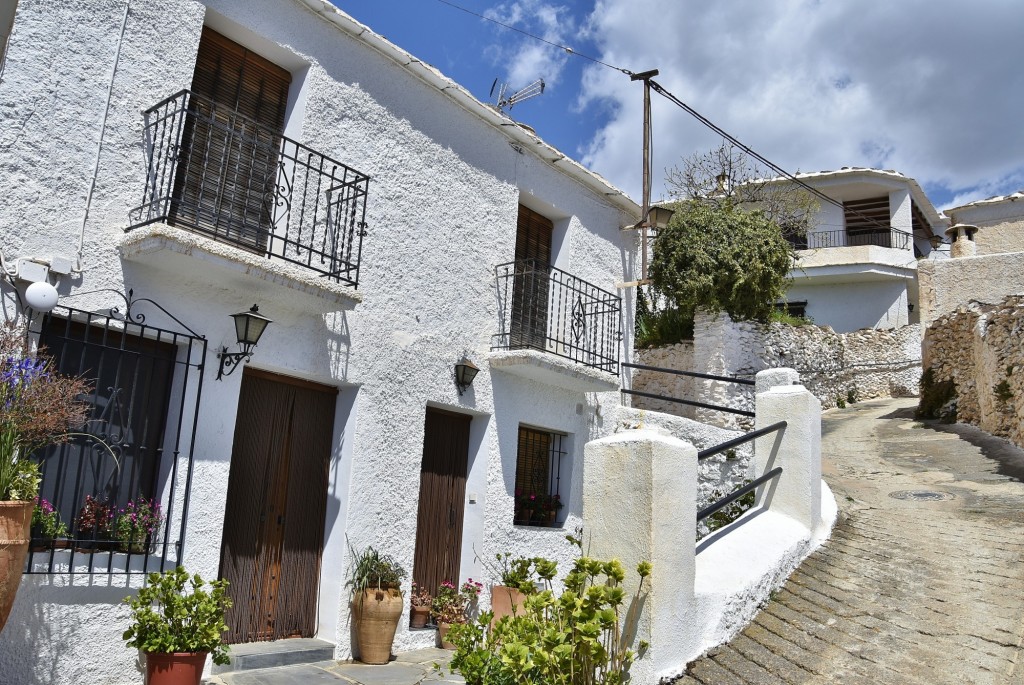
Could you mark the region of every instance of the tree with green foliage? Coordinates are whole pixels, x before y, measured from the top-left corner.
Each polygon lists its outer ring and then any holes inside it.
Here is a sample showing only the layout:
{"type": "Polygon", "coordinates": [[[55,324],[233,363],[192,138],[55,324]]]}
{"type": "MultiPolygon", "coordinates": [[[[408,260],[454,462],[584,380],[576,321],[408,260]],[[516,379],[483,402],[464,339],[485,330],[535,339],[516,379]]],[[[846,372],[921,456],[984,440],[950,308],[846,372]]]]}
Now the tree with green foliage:
{"type": "Polygon", "coordinates": [[[789,272],[793,263],[793,248],[783,236],[779,226],[759,210],[745,211],[730,203],[709,204],[699,200],[687,200],[674,205],[676,212],[667,228],[660,232],[655,242],[649,275],[655,289],[682,312],[691,316],[699,308],[714,314],[725,310],[734,320],[766,319],[772,311],[775,303],[783,299],[790,284],[789,272]]]}

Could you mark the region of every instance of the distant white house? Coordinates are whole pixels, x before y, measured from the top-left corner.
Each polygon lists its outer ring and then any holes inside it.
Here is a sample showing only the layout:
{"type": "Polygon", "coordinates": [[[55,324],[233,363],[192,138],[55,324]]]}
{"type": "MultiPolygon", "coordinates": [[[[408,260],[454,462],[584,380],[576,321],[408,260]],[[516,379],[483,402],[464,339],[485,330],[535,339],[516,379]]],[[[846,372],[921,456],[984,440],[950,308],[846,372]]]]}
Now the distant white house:
{"type": "Polygon", "coordinates": [[[1004,196],[997,196],[973,202],[946,210],[945,214],[950,217],[953,224],[964,224],[978,228],[971,237],[975,245],[975,254],[979,256],[1024,251],[1024,190],[1004,196]]]}
{"type": "Polygon", "coordinates": [[[932,236],[943,236],[948,223],[936,210],[916,181],[894,171],[860,168],[844,168],[837,171],[798,174],[799,179],[835,200],[836,204],[822,202],[806,238],[795,240],[799,258],[791,274],[794,280],[785,305],[792,313],[811,317],[817,325],[830,326],[837,332],[848,332],[864,328],[894,328],[918,321],[917,260],[930,254],[932,236]]]}
{"type": "MultiPolygon", "coordinates": [[[[34,553],[0,646],[0,681],[14,683],[139,683],[134,654],[120,640],[128,612],[120,601],[147,571],[184,563],[191,571],[232,581],[231,643],[313,635],[330,643],[339,659],[353,653],[345,581],[350,547],[374,546],[398,560],[420,584],[491,578],[480,562],[502,551],[568,560],[572,553],[563,536],[581,522],[584,444],[613,430],[603,418],[620,404],[619,360],[632,358],[633,294],[615,286],[635,279],[636,238],[637,204],[616,189],[432,68],[321,0],[124,0],[2,3],[0,29],[16,4],[0,86],[0,186],[5,190],[0,222],[0,302],[5,319],[30,316],[32,331],[65,372],[84,375],[94,385],[89,429],[120,452],[120,468],[81,440],[47,453],[42,491],[73,530],[73,547],[34,553]],[[143,550],[126,550],[76,524],[87,495],[121,508],[141,498],[158,500],[167,518],[143,550]],[[235,325],[253,306],[270,321],[253,351],[237,343],[235,325]],[[41,281],[56,286],[60,301],[50,314],[27,311],[25,288],[41,281]],[[465,360],[480,370],[472,384],[456,385],[456,368],[465,360]],[[547,505],[526,506],[530,494],[547,505]]],[[[434,644],[434,633],[411,631],[405,622],[396,639],[397,652],[434,644]]]]}

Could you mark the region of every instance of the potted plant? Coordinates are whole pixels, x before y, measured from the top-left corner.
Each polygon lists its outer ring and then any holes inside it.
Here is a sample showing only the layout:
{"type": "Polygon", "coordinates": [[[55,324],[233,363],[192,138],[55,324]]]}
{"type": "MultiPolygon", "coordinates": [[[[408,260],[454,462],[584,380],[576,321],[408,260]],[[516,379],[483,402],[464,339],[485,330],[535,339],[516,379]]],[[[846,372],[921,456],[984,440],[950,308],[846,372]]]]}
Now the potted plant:
{"type": "Polygon", "coordinates": [[[141,497],[127,503],[124,509],[119,510],[114,517],[111,527],[111,534],[118,543],[121,551],[133,553],[144,553],[149,551],[150,541],[157,533],[163,521],[163,516],[159,502],[141,497]]]}
{"type": "Polygon", "coordinates": [[[429,617],[432,599],[431,594],[424,588],[413,581],[410,599],[411,610],[410,614],[410,628],[419,629],[426,627],[427,620],[429,617]]]}
{"type": "Polygon", "coordinates": [[[60,514],[49,501],[38,496],[35,501],[31,522],[33,546],[33,551],[45,551],[52,548],[64,548],[69,544],[67,539],[68,531],[66,524],[62,521],[60,514]]]}
{"type": "Polygon", "coordinates": [[[35,449],[67,440],[69,429],[84,422],[89,405],[77,399],[88,391],[85,381],[61,375],[53,371],[48,360],[42,357],[33,357],[26,345],[24,331],[11,321],[0,326],[0,539],[7,541],[0,549],[0,631],[6,624],[20,581],[30,541],[30,528],[40,481],[38,465],[28,458],[35,449]]]}
{"type": "Polygon", "coordinates": [[[81,551],[88,551],[92,549],[108,549],[110,536],[116,510],[105,501],[101,501],[87,494],[85,500],[76,518],[76,546],[81,551]]]}
{"type": "Polygon", "coordinates": [[[224,619],[225,610],[231,607],[231,599],[226,595],[227,580],[211,581],[209,590],[204,589],[205,583],[199,575],[190,575],[180,566],[164,573],[149,573],[145,587],[134,597],[124,598],[130,607],[132,623],[122,635],[128,646],[137,648],[146,655],[146,685],[199,685],[207,655],[211,655],[215,664],[228,664],[227,646],[222,643],[221,634],[228,629],[224,619]]]}
{"type": "Polygon", "coordinates": [[[474,608],[483,585],[470,578],[457,589],[455,585],[449,581],[443,581],[431,604],[431,615],[437,624],[439,636],[442,648],[449,649],[454,649],[454,645],[446,641],[448,631],[453,624],[465,623],[469,616],[470,611],[474,608]]]}
{"type": "Polygon", "coordinates": [[[368,664],[386,664],[390,659],[392,645],[404,604],[399,584],[407,575],[405,570],[389,556],[381,554],[371,546],[360,552],[352,551],[353,558],[352,565],[346,585],[352,593],[351,609],[356,628],[359,660],[368,664]]]}
{"type": "Polygon", "coordinates": [[[515,557],[510,553],[497,553],[495,557],[497,564],[488,565],[488,571],[499,578],[500,584],[491,587],[491,606],[494,624],[503,617],[517,615],[524,604],[527,591],[532,589],[532,581],[534,560],[526,557],[515,557]]]}

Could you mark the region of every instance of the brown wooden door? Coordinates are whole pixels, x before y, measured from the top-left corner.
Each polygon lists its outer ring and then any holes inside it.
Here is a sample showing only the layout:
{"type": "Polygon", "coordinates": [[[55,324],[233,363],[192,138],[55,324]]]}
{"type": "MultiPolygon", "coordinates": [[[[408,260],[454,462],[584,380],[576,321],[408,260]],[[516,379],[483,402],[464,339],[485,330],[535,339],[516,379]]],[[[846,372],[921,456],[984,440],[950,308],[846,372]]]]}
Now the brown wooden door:
{"type": "Polygon", "coordinates": [[[190,115],[186,118],[176,179],[171,222],[179,221],[242,247],[259,251],[265,249],[272,228],[280,160],[280,137],[283,132],[291,74],[211,29],[203,27],[191,89],[195,95],[189,102],[190,115]]]}
{"type": "Polygon", "coordinates": [[[316,631],[316,606],[324,528],[329,466],[337,389],[245,368],[242,380],[229,479],[221,556],[221,577],[227,579],[234,606],[227,614],[229,630],[225,641],[235,643],[277,639],[294,636],[313,637],[316,631]]]}
{"type": "Polygon", "coordinates": [[[518,212],[515,258],[517,263],[513,292],[510,348],[527,347],[546,350],[548,335],[548,298],[550,282],[549,268],[551,260],[551,248],[553,225],[550,220],[520,204],[518,212]]]}
{"type": "Polygon", "coordinates": [[[459,580],[461,549],[471,416],[427,408],[420,484],[413,580],[434,594],[442,581],[449,580],[457,584],[459,580]]]}

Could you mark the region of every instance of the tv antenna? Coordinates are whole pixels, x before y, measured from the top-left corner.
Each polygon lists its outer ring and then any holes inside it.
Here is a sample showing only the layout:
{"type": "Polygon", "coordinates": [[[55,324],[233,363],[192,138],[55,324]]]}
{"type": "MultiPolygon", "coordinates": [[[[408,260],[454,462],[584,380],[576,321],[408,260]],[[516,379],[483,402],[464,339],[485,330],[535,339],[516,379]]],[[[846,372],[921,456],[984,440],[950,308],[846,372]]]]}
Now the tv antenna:
{"type": "MultiPolygon", "coordinates": [[[[545,87],[545,81],[541,78],[511,94],[507,94],[508,88],[508,83],[502,83],[499,89],[495,104],[495,108],[502,112],[509,110],[516,104],[523,101],[543,94],[545,87]]],[[[492,84],[489,97],[493,97],[498,83],[497,77],[492,84]]]]}

